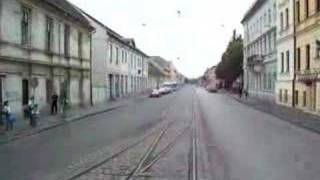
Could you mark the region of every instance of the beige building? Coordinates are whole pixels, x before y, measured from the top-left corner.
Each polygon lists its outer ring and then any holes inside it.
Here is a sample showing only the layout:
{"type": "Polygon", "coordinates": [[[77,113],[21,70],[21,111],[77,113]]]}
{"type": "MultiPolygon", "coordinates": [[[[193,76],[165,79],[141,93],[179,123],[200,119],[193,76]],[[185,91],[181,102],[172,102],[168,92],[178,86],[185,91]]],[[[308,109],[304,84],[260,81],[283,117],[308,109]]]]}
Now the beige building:
{"type": "Polygon", "coordinates": [[[319,25],[320,17],[320,0],[295,0],[296,14],[296,76],[295,99],[295,103],[297,108],[302,109],[306,111],[319,113],[320,111],[320,46],[320,23],[319,25]]]}
{"type": "Polygon", "coordinates": [[[13,111],[19,114],[22,112],[23,106],[27,104],[30,97],[35,96],[36,103],[39,104],[41,110],[45,109],[51,102],[51,95],[56,92],[59,95],[63,92],[73,105],[85,104],[89,104],[91,95],[90,90],[90,67],[91,69],[90,40],[91,32],[94,30],[83,16],[70,4],[64,0],[43,0],[39,1],[23,0],[0,0],[0,103],[8,100],[13,111]]]}

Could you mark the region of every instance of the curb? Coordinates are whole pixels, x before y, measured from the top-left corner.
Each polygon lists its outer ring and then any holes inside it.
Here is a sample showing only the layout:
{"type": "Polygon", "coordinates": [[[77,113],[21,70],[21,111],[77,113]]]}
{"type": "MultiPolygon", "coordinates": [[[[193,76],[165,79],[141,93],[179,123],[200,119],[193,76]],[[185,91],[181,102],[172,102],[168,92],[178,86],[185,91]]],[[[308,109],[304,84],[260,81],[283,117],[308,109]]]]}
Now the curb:
{"type": "Polygon", "coordinates": [[[6,141],[0,142],[0,145],[8,144],[10,142],[27,137],[47,131],[64,125],[68,123],[79,121],[88,117],[94,116],[100,114],[108,112],[115,110],[119,108],[129,106],[126,104],[122,104],[124,105],[119,105],[115,106],[102,110],[89,113],[75,117],[71,117],[64,120],[60,120],[47,126],[43,126],[42,128],[36,129],[33,132],[32,130],[29,132],[23,133],[20,135],[16,135],[12,137],[7,139],[6,141]]]}

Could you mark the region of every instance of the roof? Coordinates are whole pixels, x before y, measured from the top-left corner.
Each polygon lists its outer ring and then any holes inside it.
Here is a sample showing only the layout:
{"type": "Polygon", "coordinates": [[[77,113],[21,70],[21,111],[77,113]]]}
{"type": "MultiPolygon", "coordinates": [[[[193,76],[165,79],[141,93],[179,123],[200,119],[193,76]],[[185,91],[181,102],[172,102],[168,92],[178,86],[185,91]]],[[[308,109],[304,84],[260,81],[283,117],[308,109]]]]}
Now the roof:
{"type": "Polygon", "coordinates": [[[242,24],[248,19],[255,14],[256,11],[260,9],[260,7],[267,1],[265,0],[256,0],[245,14],[242,20],[241,21],[242,24]]]}
{"type": "Polygon", "coordinates": [[[82,15],[75,5],[72,4],[66,0],[44,0],[44,2],[45,2],[64,12],[74,19],[80,22],[80,23],[88,28],[93,29],[93,28],[90,24],[88,20],[82,15]]]}
{"type": "Polygon", "coordinates": [[[88,18],[97,23],[106,29],[108,35],[116,39],[122,43],[123,44],[130,47],[130,48],[147,57],[149,57],[148,55],[136,47],[136,46],[135,42],[133,38],[126,38],[121,35],[104,24],[89,14],[83,10],[79,8],[78,8],[81,13],[82,13],[88,18]]]}
{"type": "Polygon", "coordinates": [[[163,58],[159,56],[153,56],[151,57],[150,58],[150,59],[161,67],[165,69],[166,68],[168,68],[169,64],[169,62],[163,58]]]}

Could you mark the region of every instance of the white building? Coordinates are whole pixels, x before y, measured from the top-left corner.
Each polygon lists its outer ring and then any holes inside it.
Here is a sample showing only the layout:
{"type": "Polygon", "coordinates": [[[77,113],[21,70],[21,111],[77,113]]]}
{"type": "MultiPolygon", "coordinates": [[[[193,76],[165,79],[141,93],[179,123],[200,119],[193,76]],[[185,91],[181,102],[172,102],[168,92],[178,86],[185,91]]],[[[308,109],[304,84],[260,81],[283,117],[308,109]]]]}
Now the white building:
{"type": "Polygon", "coordinates": [[[41,109],[46,108],[50,103],[52,94],[56,92],[59,96],[62,92],[66,92],[67,97],[73,105],[85,104],[89,104],[90,100],[90,43],[90,36],[93,29],[85,18],[70,4],[64,0],[48,0],[36,1],[26,0],[22,1],[18,0],[0,0],[0,104],[7,99],[15,113],[22,112],[23,105],[27,103],[30,96],[34,96],[41,109]]]}
{"type": "Polygon", "coordinates": [[[112,99],[121,97],[129,95],[138,94],[146,90],[147,86],[148,72],[148,64],[147,62],[148,56],[136,47],[134,39],[127,39],[123,37],[110,29],[107,31],[108,37],[108,55],[107,68],[108,76],[107,80],[109,87],[109,97],[112,99]]]}
{"type": "Polygon", "coordinates": [[[147,55],[137,48],[133,39],[125,38],[102,23],[83,11],[82,12],[88,19],[91,25],[96,29],[92,36],[92,70],[93,74],[92,77],[93,99],[95,104],[106,102],[106,101],[139,93],[143,91],[147,88],[148,68],[147,59],[147,55]]]}
{"type": "Polygon", "coordinates": [[[276,25],[277,9],[276,0],[256,0],[255,2],[249,10],[245,15],[242,21],[244,28],[244,59],[243,63],[244,75],[244,89],[248,90],[249,95],[261,98],[272,101],[274,100],[275,84],[277,77],[277,64],[276,33],[276,25]]]}
{"type": "Polygon", "coordinates": [[[294,47],[293,30],[294,32],[293,17],[293,1],[283,0],[279,0],[277,5],[278,9],[277,24],[277,39],[277,60],[278,58],[277,67],[277,75],[278,77],[276,87],[277,96],[276,97],[276,102],[279,104],[290,106],[292,105],[292,85],[294,69],[294,58],[293,53],[294,47]],[[283,94],[283,98],[279,97],[283,94]]]}

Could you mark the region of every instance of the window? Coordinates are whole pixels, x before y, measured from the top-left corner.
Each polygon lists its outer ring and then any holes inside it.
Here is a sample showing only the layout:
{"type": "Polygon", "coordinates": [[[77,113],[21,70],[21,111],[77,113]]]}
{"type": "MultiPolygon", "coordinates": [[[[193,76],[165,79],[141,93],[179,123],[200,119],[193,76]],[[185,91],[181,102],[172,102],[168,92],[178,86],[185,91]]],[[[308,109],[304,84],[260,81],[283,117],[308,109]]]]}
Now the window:
{"type": "Polygon", "coordinates": [[[297,50],[297,59],[296,70],[299,71],[301,70],[301,50],[299,47],[297,50]]]}
{"type": "Polygon", "coordinates": [[[287,72],[289,72],[290,64],[290,52],[288,51],[286,52],[287,60],[286,64],[287,68],[286,67],[287,72]]]}
{"type": "Polygon", "coordinates": [[[296,3],[296,10],[297,22],[299,23],[301,19],[300,18],[300,1],[298,0],[296,3]]]}
{"type": "Polygon", "coordinates": [[[289,28],[289,11],[287,7],[285,11],[285,17],[286,15],[285,19],[286,17],[286,28],[289,28]]]}
{"type": "Polygon", "coordinates": [[[53,37],[53,19],[49,17],[47,17],[46,20],[46,50],[50,52],[52,51],[53,37]]]}
{"type": "Polygon", "coordinates": [[[284,102],[287,103],[288,101],[288,90],[286,89],[284,93],[284,102]]]}
{"type": "Polygon", "coordinates": [[[305,0],[305,18],[308,18],[309,16],[309,0],[305,0]]]}
{"type": "Polygon", "coordinates": [[[306,107],[307,103],[307,94],[305,90],[303,93],[303,106],[306,107]]]}
{"type": "Polygon", "coordinates": [[[30,44],[31,25],[31,9],[27,7],[23,6],[22,8],[22,12],[21,29],[21,43],[25,45],[26,44],[30,44]]]}
{"type": "Polygon", "coordinates": [[[271,15],[271,9],[269,9],[268,12],[268,17],[269,25],[271,25],[272,18],[271,15]]]}
{"type": "Polygon", "coordinates": [[[306,70],[310,70],[310,45],[307,45],[306,48],[306,70]]]}
{"type": "Polygon", "coordinates": [[[269,71],[268,76],[268,89],[271,90],[272,88],[272,75],[269,71]]]}
{"type": "Polygon", "coordinates": [[[279,92],[279,101],[282,102],[282,89],[280,89],[279,92]]]}
{"type": "Polygon", "coordinates": [[[284,19],[283,14],[281,11],[280,16],[280,29],[283,30],[284,29],[284,25],[283,22],[284,24],[283,20],[284,21],[283,17],[284,19]]]}
{"type": "Polygon", "coordinates": [[[281,56],[281,71],[283,74],[284,70],[284,54],[282,51],[281,56]]]}
{"type": "Polygon", "coordinates": [[[320,41],[318,40],[316,40],[316,57],[319,58],[320,56],[320,41]]]}
{"type": "Polygon", "coordinates": [[[295,92],[295,105],[298,105],[299,103],[299,91],[297,89],[295,92]]]}
{"type": "Polygon", "coordinates": [[[111,43],[109,46],[109,59],[110,63],[112,63],[113,57],[113,47],[111,43]]]}
{"type": "Polygon", "coordinates": [[[116,64],[119,64],[119,49],[120,48],[116,47],[116,64]]]}
{"type": "Polygon", "coordinates": [[[82,41],[83,36],[82,32],[78,32],[78,56],[81,60],[82,56],[82,46],[83,42],[82,44],[83,39],[82,41]]]}
{"type": "Polygon", "coordinates": [[[121,63],[124,63],[124,50],[121,50],[121,63]]]}
{"type": "Polygon", "coordinates": [[[320,0],[316,0],[316,12],[320,12],[320,0]]]}
{"type": "Polygon", "coordinates": [[[70,26],[66,24],[64,26],[64,53],[66,57],[69,57],[70,55],[70,26]]]}

